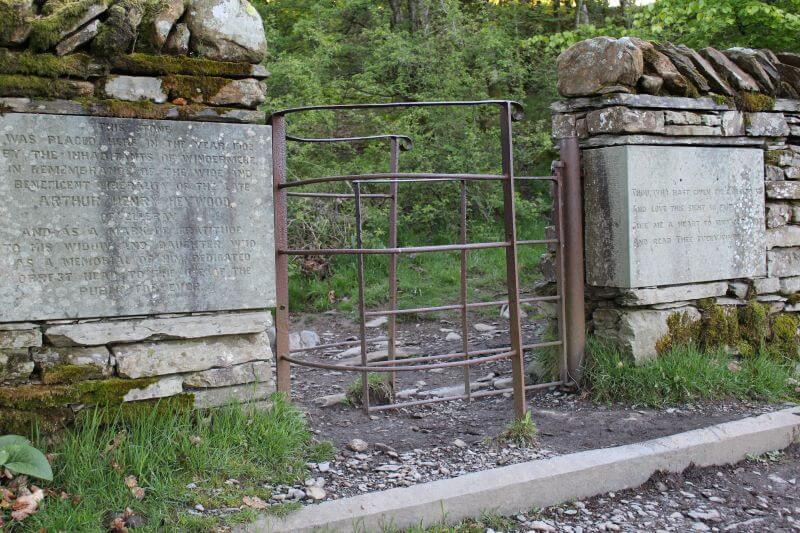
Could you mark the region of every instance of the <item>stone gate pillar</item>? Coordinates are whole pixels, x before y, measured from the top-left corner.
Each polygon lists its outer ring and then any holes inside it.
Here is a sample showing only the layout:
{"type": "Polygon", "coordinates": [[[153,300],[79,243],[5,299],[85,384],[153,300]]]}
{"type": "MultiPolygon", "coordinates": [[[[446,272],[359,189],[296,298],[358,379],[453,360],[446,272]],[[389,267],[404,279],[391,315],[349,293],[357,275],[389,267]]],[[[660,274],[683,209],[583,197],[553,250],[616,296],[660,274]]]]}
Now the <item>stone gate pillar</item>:
{"type": "Polygon", "coordinates": [[[723,314],[754,301],[762,304],[772,313],[800,312],[800,70],[800,55],[740,48],[719,51],[711,47],[698,51],[668,43],[659,45],[633,38],[602,37],[578,43],[560,55],[558,88],[564,99],[553,105],[553,136],[559,138],[577,134],[582,147],[587,303],[594,336],[609,339],[638,361],[656,356],[658,342],[668,334],[667,318],[680,312],[695,320],[711,305],[721,306],[723,314]]]}
{"type": "Polygon", "coordinates": [[[233,401],[264,401],[274,389],[270,338],[274,300],[274,262],[270,128],[258,106],[264,102],[266,38],[259,12],[245,0],[173,0],[159,1],[99,0],[91,2],[12,0],[9,7],[0,9],[0,326],[0,433],[26,431],[34,420],[50,431],[89,405],[110,403],[135,405],[167,398],[185,405],[208,408],[233,401]]]}

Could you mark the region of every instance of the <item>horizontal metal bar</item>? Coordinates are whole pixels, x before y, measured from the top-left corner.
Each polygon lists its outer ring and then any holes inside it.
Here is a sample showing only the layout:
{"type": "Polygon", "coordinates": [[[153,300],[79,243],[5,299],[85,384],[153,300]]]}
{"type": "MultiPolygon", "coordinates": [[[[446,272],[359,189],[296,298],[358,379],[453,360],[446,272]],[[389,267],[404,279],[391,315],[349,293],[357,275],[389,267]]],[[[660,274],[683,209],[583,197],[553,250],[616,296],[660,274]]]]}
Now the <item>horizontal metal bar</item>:
{"type": "Polygon", "coordinates": [[[521,245],[534,245],[555,244],[559,244],[559,239],[536,239],[534,240],[520,240],[516,241],[516,244],[521,245]]]}
{"type": "MultiPolygon", "coordinates": [[[[407,365],[430,361],[451,359],[467,357],[489,355],[506,351],[511,351],[511,347],[504,347],[463,352],[456,352],[452,353],[427,356],[405,356],[401,359],[388,362],[382,361],[375,361],[367,365],[373,368],[384,368],[386,364],[407,365]]],[[[523,350],[535,349],[550,346],[556,346],[561,345],[561,340],[544,343],[534,343],[521,346],[523,350]]]]}
{"type": "Polygon", "coordinates": [[[515,176],[515,180],[518,181],[522,180],[523,181],[558,181],[558,177],[556,176],[515,176]]]}
{"type": "Polygon", "coordinates": [[[369,174],[362,174],[330,176],[305,180],[300,180],[279,184],[278,188],[282,189],[302,186],[314,184],[349,181],[366,181],[385,180],[408,181],[419,181],[421,182],[435,180],[442,181],[474,181],[491,180],[500,181],[508,179],[508,176],[495,174],[450,174],[428,173],[373,173],[369,174]]]}
{"type": "Polygon", "coordinates": [[[311,250],[297,249],[279,250],[278,254],[299,256],[336,255],[384,255],[401,254],[442,252],[468,250],[488,249],[495,248],[505,248],[510,245],[506,242],[488,242],[484,243],[477,243],[411,247],[391,248],[369,249],[365,248],[361,249],[357,248],[349,249],[317,249],[311,250]]]}
{"type": "Polygon", "coordinates": [[[362,136],[344,137],[318,138],[308,138],[289,135],[286,135],[286,139],[292,141],[306,143],[327,143],[350,142],[356,142],[376,140],[387,140],[396,139],[399,141],[398,146],[401,151],[409,151],[413,149],[413,142],[411,138],[405,135],[385,134],[381,135],[362,136]]]}
{"type": "Polygon", "coordinates": [[[519,102],[508,100],[495,100],[460,101],[448,101],[434,102],[430,101],[418,102],[397,102],[381,103],[359,104],[346,104],[326,105],[306,106],[279,110],[271,114],[268,119],[270,124],[274,116],[286,115],[294,113],[327,110],[333,111],[350,110],[361,110],[420,107],[471,107],[488,105],[511,106],[511,116],[514,121],[521,120],[524,116],[524,108],[519,102]]]}
{"type": "MultiPolygon", "coordinates": [[[[356,195],[345,193],[326,193],[304,192],[287,192],[287,196],[294,197],[321,198],[350,199],[354,199],[356,195]]],[[[389,199],[393,196],[389,194],[370,193],[366,194],[367,193],[359,195],[363,198],[374,198],[389,199]]]]}
{"type": "Polygon", "coordinates": [[[326,370],[365,372],[373,371],[380,372],[406,371],[427,370],[439,368],[471,366],[479,364],[483,364],[508,358],[512,356],[514,352],[505,352],[491,356],[475,359],[425,365],[391,366],[383,366],[379,367],[369,366],[361,366],[339,365],[309,361],[298,360],[292,357],[284,356],[282,360],[301,366],[326,370]]]}
{"type": "MultiPolygon", "coordinates": [[[[354,340],[350,341],[344,341],[333,343],[317,345],[316,347],[293,349],[288,352],[290,353],[297,353],[320,350],[321,349],[334,348],[346,346],[352,346],[360,344],[361,340],[354,340]]],[[[373,338],[366,341],[369,344],[389,340],[384,336],[373,338]]]]}
{"type": "MultiPolygon", "coordinates": [[[[451,304],[442,306],[414,308],[394,310],[386,310],[370,311],[364,314],[369,317],[387,316],[402,315],[462,309],[464,306],[461,304],[451,304]]],[[[500,300],[488,302],[476,302],[465,304],[468,309],[507,305],[509,300],[500,300]]],[[[553,296],[539,296],[520,299],[520,303],[558,301],[561,297],[557,295],[553,296]]]]}
{"type": "MultiPolygon", "coordinates": [[[[374,406],[370,407],[369,412],[390,410],[442,402],[494,396],[513,392],[514,391],[510,388],[496,390],[471,392],[470,396],[464,395],[460,395],[405,402],[374,406]]],[[[557,381],[548,383],[531,385],[525,387],[525,391],[544,389],[564,385],[564,381],[557,381]]]]}

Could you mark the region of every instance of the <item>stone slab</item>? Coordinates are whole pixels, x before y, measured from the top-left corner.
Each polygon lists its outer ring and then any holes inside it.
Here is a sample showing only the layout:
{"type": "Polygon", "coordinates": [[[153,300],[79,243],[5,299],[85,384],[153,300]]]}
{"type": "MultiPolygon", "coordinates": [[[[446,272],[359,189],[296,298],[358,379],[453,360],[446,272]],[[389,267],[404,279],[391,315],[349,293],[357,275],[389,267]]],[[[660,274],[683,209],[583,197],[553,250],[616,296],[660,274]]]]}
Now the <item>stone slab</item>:
{"type": "Polygon", "coordinates": [[[206,338],[201,340],[169,341],[116,345],[111,350],[117,361],[117,369],[120,376],[130,378],[161,376],[178,373],[203,371],[213,368],[223,368],[254,361],[271,361],[272,355],[268,334],[262,333],[250,335],[206,338]]]}
{"type": "Polygon", "coordinates": [[[765,225],[763,152],[757,149],[650,146],[619,146],[584,151],[586,252],[587,282],[591,285],[630,288],[659,286],[765,276],[765,225]]]}
{"type": "Polygon", "coordinates": [[[272,380],[272,363],[268,361],[257,361],[225,368],[217,368],[204,371],[189,375],[184,378],[184,383],[186,387],[197,388],[209,388],[224,387],[259,382],[266,382],[272,380]]]}
{"type": "Polygon", "coordinates": [[[672,137],[653,135],[600,135],[587,139],[580,139],[581,148],[593,148],[610,146],[629,145],[697,146],[724,147],[765,147],[765,141],[759,138],[737,137],[711,137],[707,136],[699,137],[686,136],[672,137]]]}
{"type": "Polygon", "coordinates": [[[235,386],[193,390],[188,390],[194,397],[194,407],[200,409],[209,408],[238,403],[244,403],[262,401],[268,399],[276,390],[273,381],[267,382],[253,383],[235,386]]]}
{"type": "Polygon", "coordinates": [[[271,130],[268,126],[219,124],[8,113],[0,118],[0,285],[0,322],[266,308],[274,305],[274,259],[271,166],[271,130]]]}
{"type": "Polygon", "coordinates": [[[641,306],[675,302],[695,300],[726,295],[728,288],[728,282],[715,282],[712,283],[685,285],[654,288],[632,289],[625,291],[619,299],[620,304],[628,306],[641,306]]]}
{"type": "Polygon", "coordinates": [[[33,347],[38,347],[42,345],[42,336],[41,329],[35,328],[0,330],[0,349],[13,349],[33,347]]]}
{"type": "Polygon", "coordinates": [[[800,275],[800,248],[776,248],[767,252],[768,270],[770,277],[779,277],[796,276],[800,275]]]}
{"type": "Polygon", "coordinates": [[[46,327],[45,336],[51,345],[60,346],[81,345],[86,346],[170,339],[188,339],[227,335],[235,335],[265,332],[272,324],[272,314],[266,311],[256,311],[206,315],[105,321],[85,322],[46,327]]]}
{"type": "Polygon", "coordinates": [[[667,321],[672,314],[679,313],[686,313],[693,320],[700,319],[700,314],[694,306],[661,310],[639,309],[633,310],[597,309],[593,316],[596,325],[595,333],[598,338],[606,339],[615,343],[622,352],[633,359],[637,364],[657,357],[656,343],[669,332],[667,321]]]}
{"type": "Polygon", "coordinates": [[[167,376],[141,389],[133,389],[126,393],[122,400],[125,402],[139,401],[174,396],[183,393],[183,378],[180,376],[167,376]]]}
{"type": "Polygon", "coordinates": [[[718,111],[732,110],[732,107],[724,103],[720,104],[710,97],[693,98],[683,97],[667,97],[639,94],[629,94],[621,93],[604,96],[575,98],[558,101],[550,105],[553,112],[571,112],[620,105],[637,108],[718,111]]]}

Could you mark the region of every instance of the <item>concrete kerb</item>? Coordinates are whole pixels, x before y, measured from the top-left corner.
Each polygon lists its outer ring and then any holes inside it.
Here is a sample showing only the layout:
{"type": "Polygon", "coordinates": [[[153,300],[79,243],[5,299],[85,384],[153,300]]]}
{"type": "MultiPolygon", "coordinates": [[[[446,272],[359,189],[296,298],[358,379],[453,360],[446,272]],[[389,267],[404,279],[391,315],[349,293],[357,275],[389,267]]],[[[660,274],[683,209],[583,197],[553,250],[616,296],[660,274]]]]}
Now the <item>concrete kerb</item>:
{"type": "Polygon", "coordinates": [[[408,487],[392,489],[309,506],[283,518],[265,516],[251,524],[239,526],[236,532],[310,532],[314,531],[365,532],[401,529],[419,525],[428,526],[443,522],[453,523],[489,511],[511,515],[568,501],[638,486],[645,482],[657,471],[680,472],[692,465],[700,467],[737,463],[747,457],[785,448],[800,439],[800,406],[630,445],[594,450],[513,465],[408,487]]]}

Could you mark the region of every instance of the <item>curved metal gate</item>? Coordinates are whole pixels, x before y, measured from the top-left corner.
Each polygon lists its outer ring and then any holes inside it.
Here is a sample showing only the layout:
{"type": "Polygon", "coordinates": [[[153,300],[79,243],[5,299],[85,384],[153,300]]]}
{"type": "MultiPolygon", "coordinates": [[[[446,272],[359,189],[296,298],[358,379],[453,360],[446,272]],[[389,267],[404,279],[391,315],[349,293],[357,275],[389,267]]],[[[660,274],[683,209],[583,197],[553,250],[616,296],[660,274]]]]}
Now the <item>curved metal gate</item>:
{"type": "Polygon", "coordinates": [[[575,138],[566,139],[561,146],[562,161],[553,163],[553,176],[518,176],[514,174],[512,122],[522,118],[522,106],[514,101],[488,100],[457,102],[423,102],[313,106],[283,110],[271,114],[269,121],[273,128],[273,153],[277,297],[276,310],[277,354],[277,389],[291,394],[291,365],[361,373],[363,404],[366,412],[444,401],[476,398],[513,392],[515,416],[523,417],[527,410],[525,391],[579,382],[585,342],[583,282],[582,208],[578,144],[575,138]],[[502,174],[475,174],[405,173],[399,171],[399,153],[412,147],[410,138],[400,135],[381,135],[339,138],[304,138],[287,135],[286,115],[311,111],[367,110],[371,109],[454,106],[492,106],[497,108],[501,135],[502,174]],[[359,294],[358,309],[360,324],[359,340],[320,345],[313,348],[289,349],[288,263],[291,256],[324,256],[347,254],[357,256],[359,294]],[[397,247],[397,214],[398,196],[401,184],[443,181],[460,182],[460,244],[406,247],[397,247]],[[372,140],[389,140],[390,172],[322,177],[287,182],[286,141],[318,143],[360,142],[372,140]],[[305,197],[353,200],[356,221],[356,248],[318,249],[289,248],[287,229],[287,202],[294,197],[305,197]],[[450,305],[404,309],[397,308],[397,260],[400,255],[460,251],[460,299],[450,305]],[[385,372],[394,377],[396,372],[426,370],[448,367],[464,367],[464,393],[447,397],[370,406],[368,373],[385,372]],[[396,317],[403,315],[438,311],[460,311],[462,347],[461,352],[396,358],[396,317]],[[515,183],[524,179],[553,182],[555,239],[517,240],[515,201],[515,183]],[[467,203],[469,182],[500,181],[503,187],[505,240],[497,242],[467,242],[467,203]],[[507,299],[489,302],[469,302],[467,298],[467,254],[471,251],[490,248],[505,249],[507,299]],[[542,244],[555,247],[557,294],[550,296],[520,297],[517,247],[542,244]],[[467,318],[469,310],[504,304],[509,308],[509,345],[501,348],[470,350],[467,318]],[[523,344],[519,305],[530,302],[555,302],[558,310],[558,340],[523,344]],[[364,258],[368,253],[389,255],[389,302],[386,310],[367,310],[365,305],[364,258]],[[390,226],[388,248],[364,248],[362,236],[362,202],[375,198],[390,200],[390,226]],[[526,386],[524,380],[524,351],[558,346],[560,375],[558,381],[526,386]],[[511,389],[471,392],[470,367],[505,359],[511,361],[513,384],[511,389]],[[304,360],[296,356],[300,351],[360,345],[361,364],[345,366],[304,360]],[[351,183],[352,194],[300,191],[304,186],[342,182],[351,183]],[[365,325],[368,319],[386,315],[388,337],[368,339],[365,325]],[[388,360],[369,362],[367,345],[380,340],[388,341],[388,360]],[[362,193],[362,184],[388,184],[388,194],[362,193]]]}

